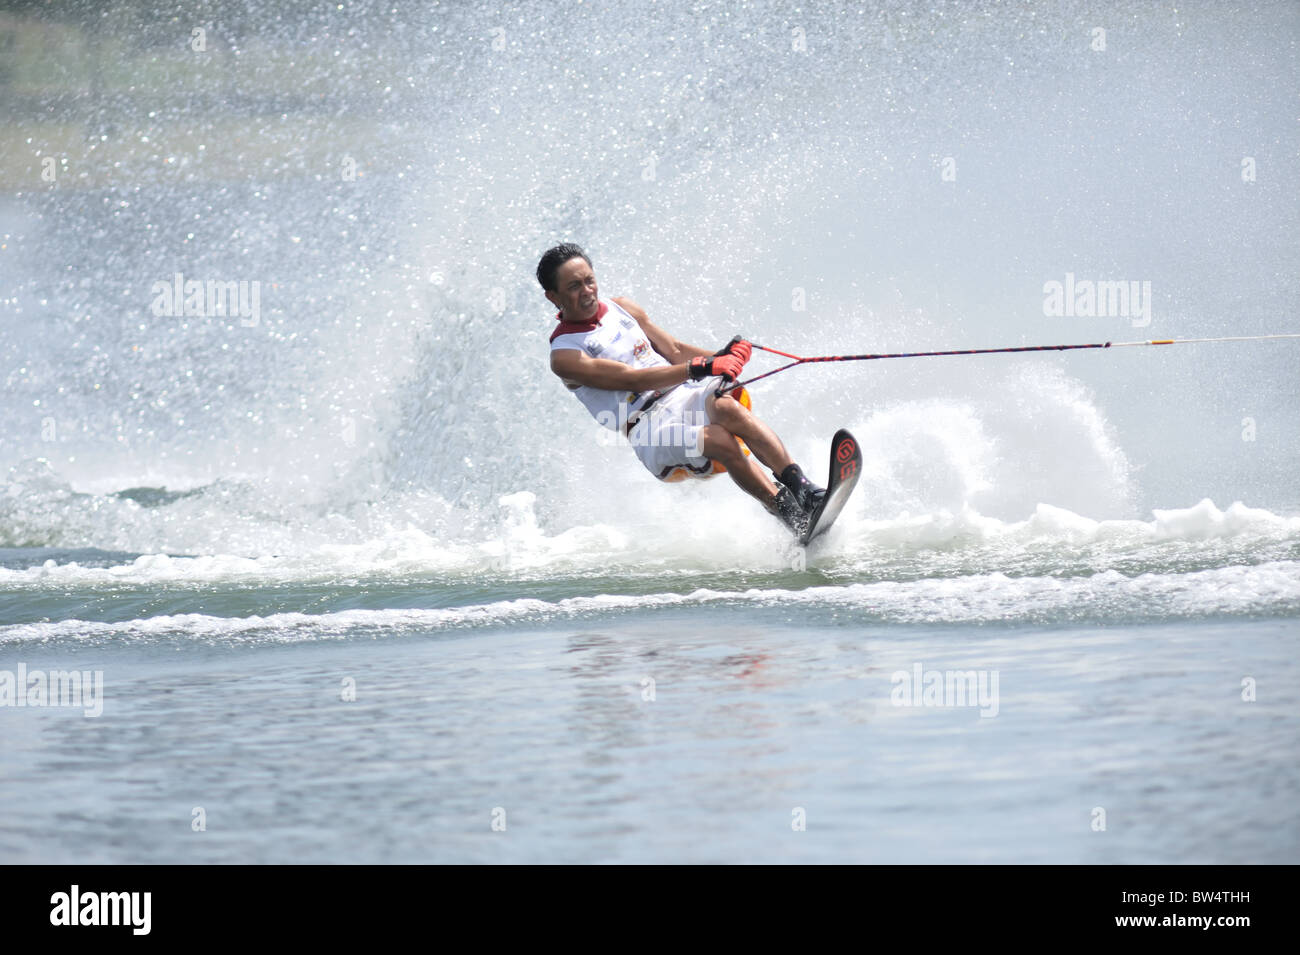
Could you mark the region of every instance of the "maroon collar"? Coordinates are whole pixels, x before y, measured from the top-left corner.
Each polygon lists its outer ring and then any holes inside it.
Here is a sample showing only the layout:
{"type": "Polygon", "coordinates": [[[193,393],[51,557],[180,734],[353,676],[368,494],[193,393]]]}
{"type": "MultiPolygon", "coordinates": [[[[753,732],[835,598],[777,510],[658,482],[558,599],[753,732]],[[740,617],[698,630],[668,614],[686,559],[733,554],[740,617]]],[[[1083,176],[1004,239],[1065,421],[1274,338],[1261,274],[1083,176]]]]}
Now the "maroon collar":
{"type": "Polygon", "coordinates": [[[589,332],[599,325],[601,321],[608,311],[608,306],[603,300],[598,303],[598,311],[595,319],[589,322],[568,322],[563,320],[562,313],[557,313],[556,318],[560,323],[549,338],[552,342],[559,336],[579,332],[589,332]]]}

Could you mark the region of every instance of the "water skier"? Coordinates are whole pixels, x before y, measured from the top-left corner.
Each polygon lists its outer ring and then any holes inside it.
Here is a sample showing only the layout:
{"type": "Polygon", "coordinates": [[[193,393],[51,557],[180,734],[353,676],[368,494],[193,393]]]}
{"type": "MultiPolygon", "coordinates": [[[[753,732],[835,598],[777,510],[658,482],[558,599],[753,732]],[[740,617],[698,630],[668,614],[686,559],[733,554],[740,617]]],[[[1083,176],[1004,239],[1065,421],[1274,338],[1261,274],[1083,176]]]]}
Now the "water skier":
{"type": "Polygon", "coordinates": [[[551,336],[550,367],[602,426],[626,435],[643,465],[660,480],[675,481],[689,476],[708,477],[725,470],[732,480],[800,535],[826,491],[808,480],[773,430],[750,411],[746,400],[718,392],[721,383],[737,380],[752,351],[749,343],[738,337],[716,352],[684,344],[653,324],[640,306],[626,298],[600,299],[591,260],[578,245],[561,244],[546,251],[535,272],[548,300],[557,307],[559,324],[551,336]],[[754,461],[754,457],[772,471],[775,484],[754,461]]]}

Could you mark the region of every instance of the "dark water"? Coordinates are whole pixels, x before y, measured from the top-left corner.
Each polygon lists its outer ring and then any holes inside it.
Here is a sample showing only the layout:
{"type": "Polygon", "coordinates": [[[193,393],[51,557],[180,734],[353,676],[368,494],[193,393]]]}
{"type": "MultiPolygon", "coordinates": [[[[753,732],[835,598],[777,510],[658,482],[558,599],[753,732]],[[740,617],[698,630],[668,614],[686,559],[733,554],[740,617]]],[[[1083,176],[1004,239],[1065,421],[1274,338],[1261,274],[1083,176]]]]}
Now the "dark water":
{"type": "Polygon", "coordinates": [[[792,627],[778,607],[749,613],[696,608],[516,629],[381,634],[268,648],[157,645],[24,650],[29,665],[100,667],[106,684],[103,715],[27,708],[7,711],[0,851],[9,862],[744,862],[1293,862],[1300,830],[1294,799],[1297,732],[1293,620],[1202,622],[1121,627],[864,625],[848,618],[792,627]],[[895,707],[892,674],[922,668],[997,671],[998,707],[895,707]],[[1258,700],[1242,702],[1241,680],[1257,679],[1258,700]],[[207,830],[192,829],[199,808],[207,830]],[[356,699],[340,699],[351,679],[356,699]]]}

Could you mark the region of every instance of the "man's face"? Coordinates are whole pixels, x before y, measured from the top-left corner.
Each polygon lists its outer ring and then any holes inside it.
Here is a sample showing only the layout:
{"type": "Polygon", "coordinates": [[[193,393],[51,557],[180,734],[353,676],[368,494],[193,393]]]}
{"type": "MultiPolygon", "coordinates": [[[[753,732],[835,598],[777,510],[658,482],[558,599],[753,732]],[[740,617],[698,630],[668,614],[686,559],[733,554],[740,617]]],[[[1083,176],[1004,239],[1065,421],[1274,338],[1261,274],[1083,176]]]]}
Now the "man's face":
{"type": "Polygon", "coordinates": [[[582,257],[574,257],[565,262],[559,269],[556,276],[557,292],[546,291],[546,296],[561,312],[567,322],[589,322],[596,318],[599,308],[596,278],[590,265],[582,257]]]}

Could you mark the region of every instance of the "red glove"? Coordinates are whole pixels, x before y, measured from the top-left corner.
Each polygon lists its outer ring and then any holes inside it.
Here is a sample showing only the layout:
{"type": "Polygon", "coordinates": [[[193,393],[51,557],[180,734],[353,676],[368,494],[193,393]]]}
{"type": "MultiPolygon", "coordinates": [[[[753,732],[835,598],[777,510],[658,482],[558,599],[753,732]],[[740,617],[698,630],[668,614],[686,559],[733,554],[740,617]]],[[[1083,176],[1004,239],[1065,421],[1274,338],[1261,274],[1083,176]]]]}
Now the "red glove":
{"type": "Polygon", "coordinates": [[[734,337],[729,343],[717,352],[715,352],[715,356],[730,355],[740,360],[742,366],[748,362],[752,354],[752,344],[738,335],[734,337]]]}
{"type": "Polygon", "coordinates": [[[729,381],[734,381],[739,377],[743,368],[743,362],[731,355],[716,355],[711,357],[698,356],[691,359],[688,364],[688,375],[693,380],[698,380],[712,376],[720,376],[729,381]]]}

